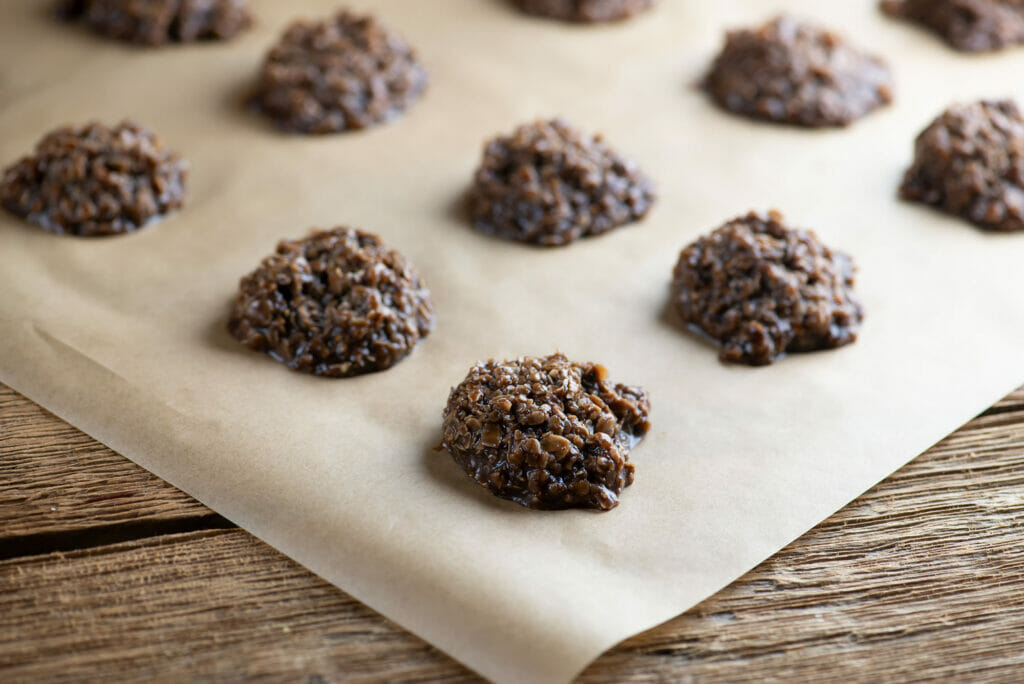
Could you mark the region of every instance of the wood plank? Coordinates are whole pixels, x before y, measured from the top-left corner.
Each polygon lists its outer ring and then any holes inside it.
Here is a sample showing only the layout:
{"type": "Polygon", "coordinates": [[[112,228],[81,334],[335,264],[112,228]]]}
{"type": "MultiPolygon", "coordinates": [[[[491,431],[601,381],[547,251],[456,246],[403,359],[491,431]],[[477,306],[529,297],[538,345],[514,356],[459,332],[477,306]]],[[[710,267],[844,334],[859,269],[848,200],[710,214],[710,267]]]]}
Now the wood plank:
{"type": "Polygon", "coordinates": [[[81,545],[86,537],[75,532],[87,531],[95,541],[125,535],[143,536],[154,531],[174,529],[170,521],[180,521],[187,525],[221,522],[211,511],[187,495],[127,460],[3,385],[0,385],[0,559],[16,552],[60,547],[69,544],[81,545]]]}
{"type": "MultiPolygon", "coordinates": [[[[911,678],[1013,680],[1024,666],[1024,392],[1022,388],[740,580],[686,614],[612,649],[583,674],[582,681],[617,681],[627,678],[745,681],[784,678],[863,681],[911,678]]],[[[212,530],[154,537],[72,552],[0,561],[0,667],[5,681],[90,680],[115,675],[117,679],[395,679],[399,680],[472,679],[472,675],[454,661],[314,576],[241,530],[212,530]]]]}

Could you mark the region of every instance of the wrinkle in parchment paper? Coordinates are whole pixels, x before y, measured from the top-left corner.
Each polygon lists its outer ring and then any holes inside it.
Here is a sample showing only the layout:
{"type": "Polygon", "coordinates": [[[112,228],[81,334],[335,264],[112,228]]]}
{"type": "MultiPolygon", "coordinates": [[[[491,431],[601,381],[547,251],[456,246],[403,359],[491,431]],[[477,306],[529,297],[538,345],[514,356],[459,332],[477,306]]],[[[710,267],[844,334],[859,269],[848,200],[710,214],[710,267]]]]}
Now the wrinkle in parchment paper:
{"type": "Polygon", "coordinates": [[[73,26],[54,24],[33,0],[13,0],[0,5],[0,163],[10,163],[58,124],[136,118],[192,163],[185,208],[133,235],[101,240],[56,238],[4,214],[0,219],[0,378],[486,676],[503,681],[565,681],[611,644],[684,611],[742,574],[1017,385],[1024,377],[1024,311],[1017,302],[1024,235],[992,235],[895,197],[916,133],[953,100],[1023,95],[1024,51],[969,57],[953,52],[925,33],[885,19],[872,2],[668,1],[624,24],[582,27],[521,16],[502,0],[351,0],[350,7],[371,10],[416,48],[432,77],[428,93],[397,122],[358,133],[312,138],[284,135],[240,104],[268,47],[291,18],[326,16],[335,1],[253,2],[258,25],[232,42],[146,50],[107,41],[73,26]],[[602,363],[618,381],[644,386],[652,397],[652,432],[632,453],[638,474],[614,511],[537,513],[491,497],[434,447],[447,394],[474,361],[556,351],[602,363]],[[282,239],[340,223],[375,232],[413,261],[434,292],[438,327],[411,356],[387,372],[338,381],[303,376],[235,343],[223,328],[238,280],[282,239]],[[714,349],[664,315],[668,281],[680,247],[735,215],[772,208],[856,259],[867,317],[858,342],[840,350],[801,355],[758,369],[721,365],[714,349]],[[468,186],[485,139],[533,119],[557,115],[605,139],[657,181],[660,198],[646,221],[563,249],[535,249],[480,236],[452,208],[468,186]],[[756,123],[723,114],[693,88],[718,48],[724,28],[758,23],[784,8],[838,28],[864,49],[887,56],[897,78],[896,102],[844,130],[808,131],[756,123]]]}

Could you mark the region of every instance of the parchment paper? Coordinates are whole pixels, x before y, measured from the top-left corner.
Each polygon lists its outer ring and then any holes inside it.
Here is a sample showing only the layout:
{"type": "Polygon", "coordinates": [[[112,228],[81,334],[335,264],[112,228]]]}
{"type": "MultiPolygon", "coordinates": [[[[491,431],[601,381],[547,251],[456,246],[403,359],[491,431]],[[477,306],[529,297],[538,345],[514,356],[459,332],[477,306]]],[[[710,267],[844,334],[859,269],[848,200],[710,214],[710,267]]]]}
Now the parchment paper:
{"type": "Polygon", "coordinates": [[[191,495],[486,676],[499,680],[565,681],[613,643],[682,612],[738,577],[1024,380],[1024,308],[1020,303],[1024,235],[989,235],[923,207],[898,202],[894,194],[917,132],[951,101],[1023,94],[1024,52],[962,57],[924,33],[881,17],[873,1],[711,2],[663,0],[657,9],[621,26],[581,27],[522,17],[501,0],[352,0],[349,5],[372,10],[417,48],[433,79],[427,95],[400,121],[362,133],[310,138],[283,135],[239,107],[264,51],[291,17],[327,15],[336,1],[253,2],[259,25],[232,43],[142,50],[102,40],[83,30],[51,23],[36,0],[3,0],[0,11],[0,162],[11,163],[56,125],[131,116],[149,126],[191,162],[187,208],[132,236],[89,240],[54,237],[4,214],[0,219],[0,379],[191,495]],[[653,431],[634,452],[637,480],[612,512],[533,512],[491,497],[434,448],[446,395],[476,360],[556,351],[606,364],[614,379],[650,389],[653,431]],[[225,333],[225,317],[238,282],[282,238],[343,223],[377,232],[417,264],[436,297],[437,329],[411,357],[384,373],[347,380],[307,378],[239,345],[225,333]],[[739,213],[772,207],[856,258],[867,317],[858,343],[836,351],[794,356],[765,369],[721,365],[711,347],[680,329],[665,309],[670,272],[681,246],[739,213]],[[566,249],[534,249],[491,239],[469,230],[455,210],[487,138],[535,117],[559,113],[641,163],[659,185],[661,198],[646,222],[566,249]],[[752,123],[717,111],[692,87],[718,47],[723,28],[759,22],[783,7],[821,19],[889,58],[898,80],[897,104],[845,130],[816,132],[752,123]]]}

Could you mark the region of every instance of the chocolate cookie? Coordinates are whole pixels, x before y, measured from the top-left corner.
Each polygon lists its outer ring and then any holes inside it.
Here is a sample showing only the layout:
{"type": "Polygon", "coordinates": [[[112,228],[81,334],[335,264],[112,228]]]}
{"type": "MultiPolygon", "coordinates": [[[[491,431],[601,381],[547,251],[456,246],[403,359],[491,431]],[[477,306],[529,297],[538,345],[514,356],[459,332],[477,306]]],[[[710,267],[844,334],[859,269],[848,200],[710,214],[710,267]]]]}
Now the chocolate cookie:
{"type": "Polygon", "coordinates": [[[46,135],[36,146],[34,154],[23,158],[5,169],[0,187],[0,202],[8,211],[53,233],[83,236],[99,236],[131,232],[183,204],[186,163],[167,150],[152,132],[128,120],[112,129],[98,123],[91,123],[81,127],[62,127],[46,135]]]}
{"type": "Polygon", "coordinates": [[[373,16],[359,16],[344,10],[323,22],[294,22],[265,58],[253,103],[275,121],[280,128],[296,132],[318,134],[365,128],[397,117],[421,96],[427,85],[427,74],[405,42],[387,30],[373,16]]]}
{"type": "Polygon", "coordinates": [[[884,12],[893,17],[909,20],[929,29],[940,36],[955,49],[968,52],[993,51],[1024,43],[1024,2],[1020,0],[883,0],[881,5],[884,12]]]}
{"type": "Polygon", "coordinates": [[[266,353],[295,370],[330,377],[346,377],[387,369],[408,355],[420,340],[431,332],[434,320],[431,294],[414,268],[399,253],[385,246],[378,236],[349,228],[337,228],[327,231],[314,231],[305,239],[280,241],[275,254],[267,257],[255,271],[242,278],[227,329],[249,348],[266,353]]]}
{"type": "Polygon", "coordinates": [[[1014,101],[984,101],[951,107],[931,123],[916,139],[914,162],[906,173],[900,191],[902,198],[935,206],[951,214],[961,216],[983,228],[995,231],[1011,231],[1024,230],[1024,117],[1014,101]]]}
{"type": "Polygon", "coordinates": [[[562,20],[587,23],[617,21],[628,18],[654,5],[654,0],[515,0],[516,5],[525,12],[535,15],[550,17],[562,20]]]}
{"type": "Polygon", "coordinates": [[[172,42],[188,42],[231,38],[251,24],[247,0],[60,0],[56,6],[57,16],[66,20],[81,19],[97,33],[120,40],[152,46],[157,46],[172,42]]]}
{"type": "Polygon", "coordinates": [[[655,198],[654,186],[635,165],[608,148],[600,137],[584,136],[559,119],[521,126],[511,136],[495,138],[487,144],[468,197],[468,211],[475,227],[483,232],[507,239],[550,246],[567,244],[578,238],[597,235],[646,216],[655,198]]]}
{"type": "Polygon", "coordinates": [[[720,359],[752,365],[767,365],[787,352],[800,352],[837,347],[854,341],[863,316],[862,307],[852,291],[855,269],[850,258],[821,244],[812,232],[787,228],[780,214],[774,211],[765,216],[754,213],[733,220],[686,247],[679,256],[672,283],[673,303],[684,321],[721,343],[720,359]]]}
{"type": "Polygon", "coordinates": [[[724,47],[715,60],[704,82],[704,88],[718,105],[729,111],[754,118],[807,127],[844,126],[892,100],[893,82],[888,68],[881,59],[863,53],[848,45],[842,37],[813,24],[782,16],[754,30],[745,29],[728,32],[724,47]]]}
{"type": "Polygon", "coordinates": [[[616,507],[621,490],[633,482],[634,466],[628,459],[631,447],[648,432],[650,403],[644,389],[608,382],[606,369],[598,364],[570,362],[564,355],[558,353],[541,358],[523,357],[512,361],[477,363],[462,382],[451,391],[443,416],[443,445],[466,472],[495,495],[534,509],[592,508],[606,510],[616,507]]]}

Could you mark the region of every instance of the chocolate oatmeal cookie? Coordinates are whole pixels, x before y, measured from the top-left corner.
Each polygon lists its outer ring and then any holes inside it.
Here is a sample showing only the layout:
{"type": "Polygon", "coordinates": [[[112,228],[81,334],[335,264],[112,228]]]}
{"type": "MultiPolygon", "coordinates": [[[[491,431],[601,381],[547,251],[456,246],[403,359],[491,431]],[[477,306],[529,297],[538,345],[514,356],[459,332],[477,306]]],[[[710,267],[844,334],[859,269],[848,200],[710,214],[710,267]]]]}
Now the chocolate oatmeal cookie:
{"type": "Polygon", "coordinates": [[[541,358],[523,357],[512,361],[479,363],[472,367],[464,381],[451,391],[443,415],[443,445],[466,472],[495,495],[534,509],[592,508],[606,511],[616,506],[621,490],[633,482],[634,466],[628,459],[630,450],[648,431],[649,398],[643,389],[609,382],[606,369],[598,364],[570,362],[564,355],[558,353],[541,358]]]}
{"type": "Polygon", "coordinates": [[[781,16],[754,30],[743,29],[729,32],[722,50],[715,60],[702,85],[717,104],[727,110],[753,118],[808,127],[845,126],[893,100],[893,81],[888,68],[881,59],[861,52],[847,44],[840,35],[792,17],[781,16]]]}
{"type": "Polygon", "coordinates": [[[56,6],[56,15],[65,20],[81,19],[97,33],[120,40],[151,46],[159,46],[171,42],[190,42],[204,40],[218,40],[231,38],[251,24],[247,0],[59,0],[56,6]]]}
{"type": "Polygon", "coordinates": [[[733,220],[686,247],[679,256],[672,283],[673,303],[684,321],[721,343],[720,359],[752,365],[768,365],[787,352],[800,352],[837,347],[854,341],[863,316],[862,308],[853,291],[855,268],[850,258],[821,244],[812,232],[787,228],[780,214],[774,211],[765,216],[754,213],[733,220]]]}
{"type": "Polygon", "coordinates": [[[559,119],[521,126],[510,136],[497,137],[487,144],[467,200],[469,215],[475,227],[483,232],[507,239],[550,246],[565,245],[581,237],[597,235],[642,218],[649,210],[655,198],[654,186],[636,166],[607,147],[600,136],[584,136],[559,119]]]}
{"type": "Polygon", "coordinates": [[[935,206],[951,214],[961,216],[985,229],[1002,232],[1024,230],[1024,117],[1014,101],[984,101],[951,107],[931,123],[916,139],[914,162],[906,173],[900,191],[902,198],[935,206]]]}
{"type": "Polygon", "coordinates": [[[1007,47],[1024,43],[1024,0],[883,0],[881,4],[883,11],[890,16],[914,22],[936,33],[955,49],[966,52],[996,51],[1007,47]]]}
{"type": "Polygon", "coordinates": [[[427,74],[407,44],[380,24],[375,18],[342,11],[322,22],[294,22],[266,56],[253,102],[283,129],[308,134],[322,134],[364,128],[396,118],[421,96],[427,86],[427,74]]]}
{"type": "Polygon", "coordinates": [[[100,236],[132,232],[183,204],[186,163],[165,148],[152,132],[129,120],[111,128],[95,122],[81,127],[62,127],[46,135],[36,146],[34,154],[23,158],[5,169],[0,187],[0,203],[10,212],[53,233],[83,236],[100,236]]]}
{"type": "Polygon", "coordinates": [[[232,335],[249,348],[266,353],[295,370],[330,377],[346,377],[387,369],[408,355],[420,340],[431,332],[434,320],[431,294],[414,268],[398,252],[385,246],[378,236],[349,228],[339,228],[313,232],[304,239],[280,241],[274,254],[264,259],[256,270],[242,278],[228,326],[232,335]]]}
{"type": "Polygon", "coordinates": [[[562,20],[587,23],[617,21],[628,18],[654,5],[654,0],[515,0],[515,4],[522,10],[530,14],[554,18],[562,20]]]}

